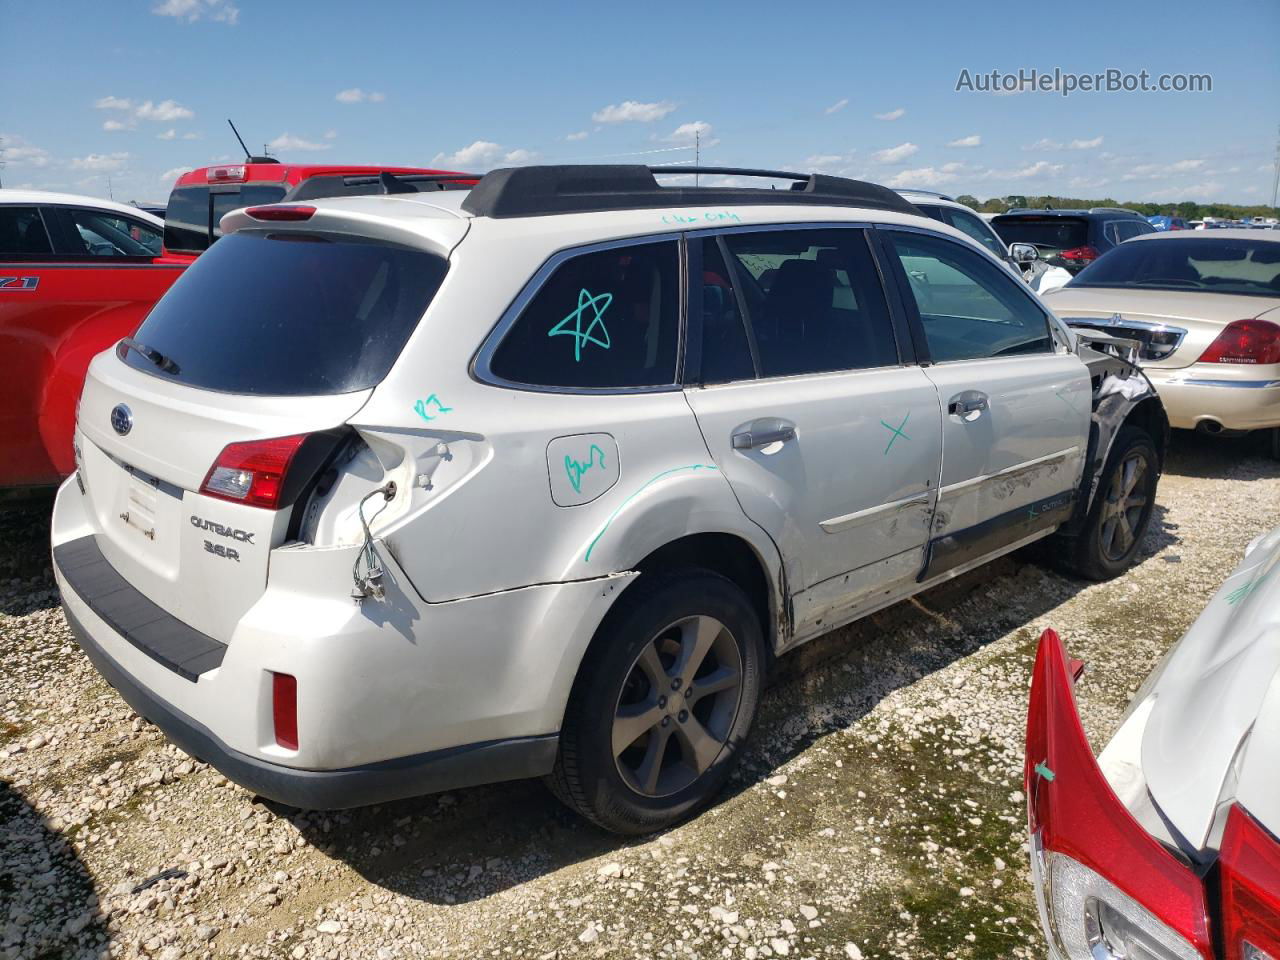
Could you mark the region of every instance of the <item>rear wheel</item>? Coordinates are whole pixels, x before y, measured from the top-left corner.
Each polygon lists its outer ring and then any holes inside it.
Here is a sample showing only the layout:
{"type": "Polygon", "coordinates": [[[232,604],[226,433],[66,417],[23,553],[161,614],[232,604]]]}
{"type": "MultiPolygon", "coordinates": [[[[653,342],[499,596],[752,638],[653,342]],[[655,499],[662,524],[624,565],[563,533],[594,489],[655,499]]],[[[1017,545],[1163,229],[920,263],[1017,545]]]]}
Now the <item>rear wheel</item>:
{"type": "Polygon", "coordinates": [[[764,651],[761,627],[749,598],[734,583],[707,571],[695,570],[682,575],[644,578],[623,594],[606,620],[585,659],[572,692],[560,738],[560,750],[549,786],[567,805],[607,830],[629,834],[646,833],[669,826],[695,811],[719,791],[735,765],[755,715],[762,681],[764,651]]]}
{"type": "Polygon", "coordinates": [[[1121,428],[1114,441],[1083,531],[1071,543],[1071,552],[1066,561],[1072,571],[1089,579],[1101,581],[1119,576],[1133,561],[1150,524],[1158,477],[1158,458],[1149,434],[1136,427],[1128,425],[1121,428]]]}

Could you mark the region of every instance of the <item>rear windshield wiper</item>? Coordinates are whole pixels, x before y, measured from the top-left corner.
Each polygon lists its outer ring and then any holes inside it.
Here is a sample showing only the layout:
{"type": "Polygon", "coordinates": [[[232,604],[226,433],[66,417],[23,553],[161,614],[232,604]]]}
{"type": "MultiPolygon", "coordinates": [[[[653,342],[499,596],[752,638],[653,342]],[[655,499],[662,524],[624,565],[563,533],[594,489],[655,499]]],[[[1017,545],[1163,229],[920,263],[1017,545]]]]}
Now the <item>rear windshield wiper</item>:
{"type": "Polygon", "coordinates": [[[120,341],[120,346],[125,349],[134,351],[152,363],[164,372],[176,375],[179,371],[179,367],[174,361],[158,351],[132,338],[125,338],[120,341]]]}

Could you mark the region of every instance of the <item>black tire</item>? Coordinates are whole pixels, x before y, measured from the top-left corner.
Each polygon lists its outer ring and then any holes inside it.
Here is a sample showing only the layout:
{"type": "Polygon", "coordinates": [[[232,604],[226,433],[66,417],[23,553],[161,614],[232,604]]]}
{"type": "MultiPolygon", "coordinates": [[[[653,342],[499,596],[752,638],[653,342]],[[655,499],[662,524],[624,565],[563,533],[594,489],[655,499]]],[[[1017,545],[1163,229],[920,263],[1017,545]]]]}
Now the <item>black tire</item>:
{"type": "Polygon", "coordinates": [[[1072,572],[1089,580],[1104,581],[1120,575],[1132,564],[1148,529],[1153,510],[1159,472],[1159,459],[1151,437],[1143,429],[1125,424],[1115,438],[1084,526],[1079,535],[1063,542],[1067,549],[1063,563],[1072,572]],[[1140,463],[1142,474],[1127,494],[1123,490],[1127,480],[1121,473],[1131,461],[1140,463]],[[1118,510],[1117,494],[1129,500],[1136,497],[1144,498],[1140,506],[1118,510]]]}
{"type": "Polygon", "coordinates": [[[623,834],[643,834],[666,828],[689,816],[719,793],[739,759],[757,710],[766,662],[762,629],[751,600],[735,583],[709,571],[693,569],[665,575],[645,574],[621,596],[603,622],[581,666],[566,709],[556,765],[547,782],[554,793],[572,809],[606,830],[623,834]],[[679,675],[682,653],[707,643],[690,685],[679,675]],[[615,740],[626,740],[630,732],[625,716],[645,725],[653,715],[663,719],[645,728],[629,746],[615,754],[615,740]],[[735,666],[739,675],[733,713],[729,716],[730,691],[714,689],[731,675],[735,666]],[[631,767],[636,756],[655,756],[656,762],[631,767]],[[641,774],[654,786],[651,793],[642,792],[641,774]],[[659,666],[663,686],[651,680],[659,666]],[[704,734],[721,743],[716,753],[704,734]],[[688,743],[704,747],[697,758],[688,743]],[[714,632],[714,640],[696,639],[714,632]],[[682,638],[690,638],[691,647],[682,646],[682,638]]]}
{"type": "Polygon", "coordinates": [[[1267,430],[1264,445],[1264,453],[1272,459],[1280,461],[1280,427],[1274,427],[1267,430]]]}

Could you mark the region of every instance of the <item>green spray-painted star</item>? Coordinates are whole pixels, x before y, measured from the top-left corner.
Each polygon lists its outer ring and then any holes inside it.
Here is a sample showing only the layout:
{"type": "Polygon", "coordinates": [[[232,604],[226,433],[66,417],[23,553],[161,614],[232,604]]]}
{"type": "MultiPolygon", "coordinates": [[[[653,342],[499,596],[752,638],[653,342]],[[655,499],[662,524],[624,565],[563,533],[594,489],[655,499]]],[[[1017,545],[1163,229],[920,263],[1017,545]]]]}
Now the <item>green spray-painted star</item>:
{"type": "Polygon", "coordinates": [[[592,296],[587,289],[581,289],[579,296],[578,306],[548,331],[548,336],[566,335],[574,337],[575,362],[580,362],[583,345],[593,343],[605,349],[610,349],[611,341],[603,316],[612,301],[612,294],[608,293],[592,296]],[[589,307],[594,315],[584,331],[583,326],[584,313],[589,307]],[[592,335],[598,328],[604,339],[592,335]],[[571,323],[573,329],[567,329],[571,323]]]}

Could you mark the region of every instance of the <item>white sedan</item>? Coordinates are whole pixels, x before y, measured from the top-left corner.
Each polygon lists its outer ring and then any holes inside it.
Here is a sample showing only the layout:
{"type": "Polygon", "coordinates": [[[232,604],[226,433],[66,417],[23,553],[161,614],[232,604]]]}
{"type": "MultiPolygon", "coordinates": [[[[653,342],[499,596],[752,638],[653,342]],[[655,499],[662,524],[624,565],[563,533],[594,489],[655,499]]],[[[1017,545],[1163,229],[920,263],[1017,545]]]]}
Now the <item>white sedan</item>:
{"type": "Polygon", "coordinates": [[[1121,244],[1076,276],[1066,287],[1043,294],[1046,304],[1069,325],[1096,329],[1141,342],[1138,360],[1162,398],[1172,427],[1217,433],[1272,429],[1272,452],[1280,452],[1280,399],[1280,233],[1240,229],[1206,232],[1182,231],[1146,234],[1121,244]]]}
{"type": "Polygon", "coordinates": [[[1081,664],[1068,660],[1058,635],[1045,630],[1033,674],[1025,772],[1037,900],[1053,960],[1273,960],[1280,957],[1280,619],[1280,527],[1252,541],[1240,563],[1195,622],[1138,691],[1118,731],[1095,761],[1074,706],[1072,684],[1081,664]]]}

